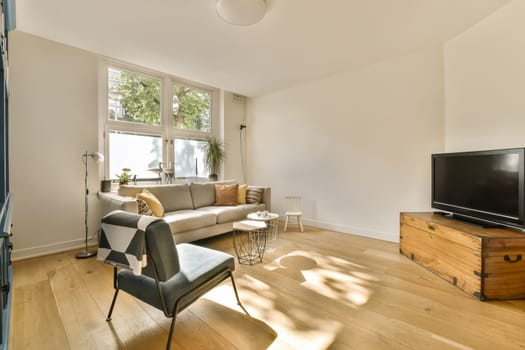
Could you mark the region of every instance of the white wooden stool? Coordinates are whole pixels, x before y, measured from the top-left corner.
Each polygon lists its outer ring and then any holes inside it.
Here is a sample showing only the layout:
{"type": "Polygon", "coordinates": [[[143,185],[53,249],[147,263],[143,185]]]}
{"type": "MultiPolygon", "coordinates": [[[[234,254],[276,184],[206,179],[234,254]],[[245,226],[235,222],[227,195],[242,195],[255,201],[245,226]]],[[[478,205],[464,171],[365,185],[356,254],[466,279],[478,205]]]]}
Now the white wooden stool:
{"type": "Polygon", "coordinates": [[[302,219],[301,202],[303,197],[297,196],[285,196],[286,208],[285,214],[286,218],[285,222],[284,231],[286,233],[290,217],[295,217],[296,221],[299,226],[301,232],[304,232],[301,217],[302,219]]]}

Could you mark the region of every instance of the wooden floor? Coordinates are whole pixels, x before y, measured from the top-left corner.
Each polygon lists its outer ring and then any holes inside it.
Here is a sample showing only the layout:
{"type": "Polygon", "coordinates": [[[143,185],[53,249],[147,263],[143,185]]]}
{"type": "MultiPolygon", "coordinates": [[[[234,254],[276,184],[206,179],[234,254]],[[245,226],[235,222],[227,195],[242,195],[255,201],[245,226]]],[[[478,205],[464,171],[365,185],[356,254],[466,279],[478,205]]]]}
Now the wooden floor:
{"type": "MultiPolygon", "coordinates": [[[[525,349],[525,301],[481,302],[466,294],[399,254],[397,244],[328,231],[307,228],[304,233],[293,232],[279,233],[274,251],[265,254],[264,263],[250,267],[239,264],[235,275],[241,299],[252,317],[246,316],[236,304],[231,284],[227,281],[180,314],[176,325],[172,349],[444,349],[525,349]]],[[[164,349],[170,321],[159,311],[121,293],[117,301],[111,323],[104,320],[113,296],[112,268],[93,259],[75,260],[74,251],[14,262],[14,291],[10,349],[164,349]]],[[[233,253],[231,235],[225,235],[202,242],[204,245],[233,253]]]]}

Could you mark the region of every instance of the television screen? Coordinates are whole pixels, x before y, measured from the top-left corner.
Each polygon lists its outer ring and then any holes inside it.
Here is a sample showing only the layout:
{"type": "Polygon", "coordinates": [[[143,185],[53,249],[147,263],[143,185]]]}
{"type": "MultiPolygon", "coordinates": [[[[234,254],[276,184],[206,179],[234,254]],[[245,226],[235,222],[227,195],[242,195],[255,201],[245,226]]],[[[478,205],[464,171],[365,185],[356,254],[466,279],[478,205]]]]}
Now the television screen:
{"type": "Polygon", "coordinates": [[[434,208],[445,210],[455,213],[502,223],[522,226],[524,217],[523,199],[524,181],[524,149],[509,149],[503,150],[439,154],[432,155],[432,204],[434,208]]]}

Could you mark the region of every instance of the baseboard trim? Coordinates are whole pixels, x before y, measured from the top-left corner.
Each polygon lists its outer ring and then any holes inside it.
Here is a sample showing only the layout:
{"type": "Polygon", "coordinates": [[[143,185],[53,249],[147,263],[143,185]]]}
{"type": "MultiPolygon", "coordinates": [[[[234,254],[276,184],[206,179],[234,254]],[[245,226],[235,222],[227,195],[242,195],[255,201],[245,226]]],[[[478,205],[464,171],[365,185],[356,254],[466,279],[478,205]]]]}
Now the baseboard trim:
{"type": "MultiPolygon", "coordinates": [[[[12,251],[11,256],[12,261],[22,260],[35,257],[57,253],[77,249],[81,249],[86,245],[82,242],[77,239],[75,240],[61,242],[35,247],[28,248],[15,250],[12,251]]],[[[90,242],[90,247],[92,244],[90,242]]]]}
{"type": "MultiPolygon", "coordinates": [[[[385,232],[381,232],[360,227],[340,225],[338,224],[333,224],[311,219],[302,218],[303,225],[321,229],[324,229],[363,237],[376,239],[385,241],[390,242],[399,243],[399,239],[398,236],[393,237],[392,235],[385,232]]],[[[290,225],[295,225],[295,221],[292,221],[290,225]]],[[[285,220],[282,217],[281,220],[285,220]]]]}

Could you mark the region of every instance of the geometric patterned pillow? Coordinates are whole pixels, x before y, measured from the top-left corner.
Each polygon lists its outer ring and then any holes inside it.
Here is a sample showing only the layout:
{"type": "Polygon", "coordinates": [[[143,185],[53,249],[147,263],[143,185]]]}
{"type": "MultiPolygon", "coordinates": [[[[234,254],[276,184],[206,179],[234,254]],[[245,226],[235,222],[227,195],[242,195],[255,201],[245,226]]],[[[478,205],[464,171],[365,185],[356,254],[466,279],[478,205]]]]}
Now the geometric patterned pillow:
{"type": "MultiPolygon", "coordinates": [[[[148,190],[147,189],[143,189],[142,193],[140,193],[136,194],[136,198],[144,200],[148,205],[152,212],[154,216],[161,217],[165,216],[164,215],[164,208],[162,204],[156,196],[148,190]]],[[[190,196],[190,200],[191,202],[191,198],[190,196]]]]}
{"type": "Polygon", "coordinates": [[[246,203],[249,204],[258,204],[261,202],[262,196],[264,189],[262,188],[249,188],[247,189],[246,198],[246,203]]]}
{"type": "Polygon", "coordinates": [[[150,208],[146,202],[143,199],[137,198],[138,208],[138,214],[143,215],[153,216],[153,214],[150,208]]]}

